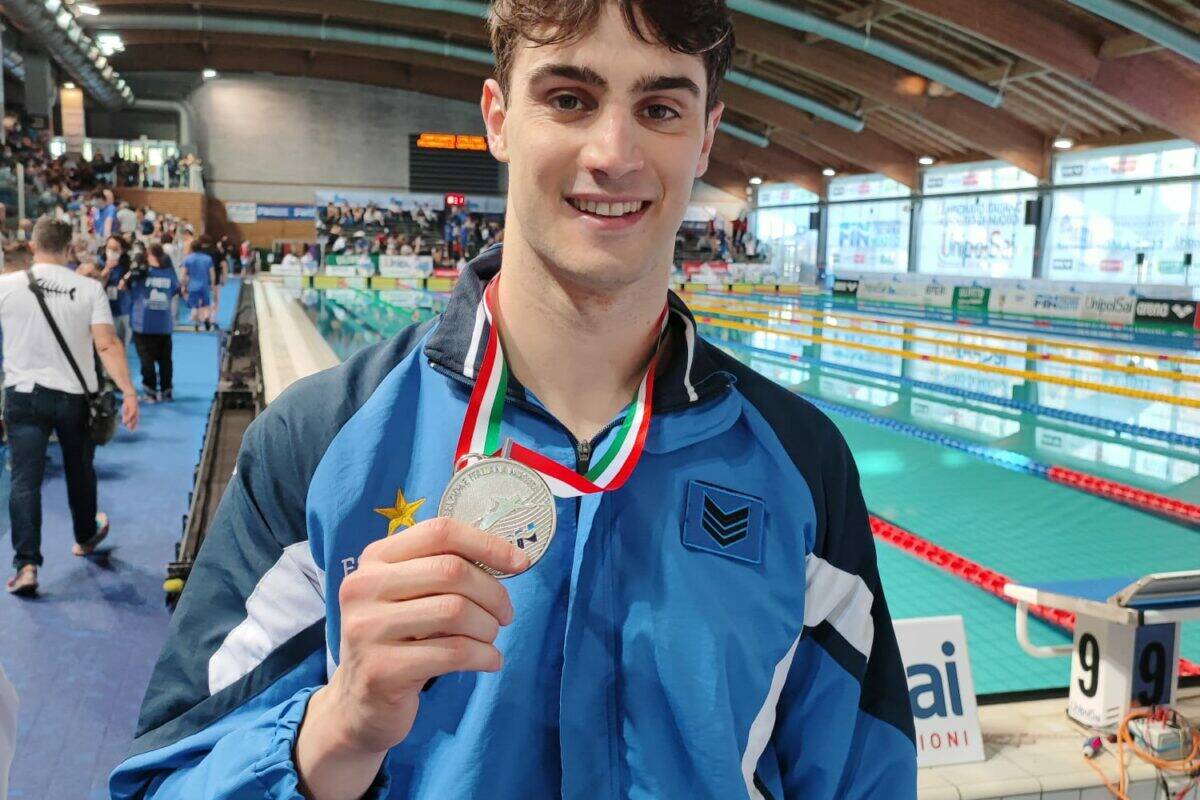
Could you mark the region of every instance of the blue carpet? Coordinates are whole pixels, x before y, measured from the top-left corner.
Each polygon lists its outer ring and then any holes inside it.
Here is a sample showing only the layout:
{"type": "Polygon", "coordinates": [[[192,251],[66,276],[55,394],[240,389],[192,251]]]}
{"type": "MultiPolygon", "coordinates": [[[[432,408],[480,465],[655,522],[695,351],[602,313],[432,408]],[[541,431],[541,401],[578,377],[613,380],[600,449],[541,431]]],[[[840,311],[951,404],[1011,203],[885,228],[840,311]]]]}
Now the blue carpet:
{"type": "MultiPolygon", "coordinates": [[[[11,773],[10,799],[105,798],[107,775],[126,754],[133,735],[138,709],[154,662],[164,640],[169,619],[161,586],[179,534],[217,378],[217,334],[183,333],[174,335],[175,403],[142,407],[141,427],[133,434],[122,428],[115,441],[97,451],[100,507],[110,516],[112,533],[95,558],[83,559],[70,555],[72,538],[59,450],[53,445],[43,493],[43,556],[40,597],[28,601],[0,595],[0,660],[18,692],[20,703],[16,758],[11,773]]],[[[7,503],[11,474],[0,473],[0,569],[8,576],[12,555],[7,503]]],[[[232,314],[233,302],[223,303],[222,314],[232,314]]],[[[131,357],[135,384],[138,380],[136,357],[131,357]]]]}

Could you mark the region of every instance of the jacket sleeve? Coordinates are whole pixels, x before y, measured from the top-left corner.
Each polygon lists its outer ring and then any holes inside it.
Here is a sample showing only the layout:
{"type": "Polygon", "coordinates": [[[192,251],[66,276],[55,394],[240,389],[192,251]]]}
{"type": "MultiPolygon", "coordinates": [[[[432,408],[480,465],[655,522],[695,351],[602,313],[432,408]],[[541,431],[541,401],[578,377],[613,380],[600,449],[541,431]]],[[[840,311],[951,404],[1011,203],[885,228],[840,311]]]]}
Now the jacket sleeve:
{"type": "MultiPolygon", "coordinates": [[[[310,695],[327,681],[325,634],[324,572],[314,559],[305,524],[305,499],[309,474],[293,447],[303,444],[303,435],[274,404],[247,431],[236,466],[172,620],[167,643],[157,663],[145,697],[132,752],[110,777],[111,797],[193,800],[224,798],[300,798],[292,750],[310,695]]],[[[373,794],[387,791],[381,777],[373,794]]]]}
{"type": "Polygon", "coordinates": [[[779,782],[786,798],[888,798],[894,800],[916,799],[916,754],[907,683],[876,564],[874,544],[853,458],[839,435],[827,451],[821,482],[824,518],[811,553],[807,556],[804,628],[791,653],[791,662],[779,665],[786,676],[782,684],[771,742],[779,769],[779,782]]]}

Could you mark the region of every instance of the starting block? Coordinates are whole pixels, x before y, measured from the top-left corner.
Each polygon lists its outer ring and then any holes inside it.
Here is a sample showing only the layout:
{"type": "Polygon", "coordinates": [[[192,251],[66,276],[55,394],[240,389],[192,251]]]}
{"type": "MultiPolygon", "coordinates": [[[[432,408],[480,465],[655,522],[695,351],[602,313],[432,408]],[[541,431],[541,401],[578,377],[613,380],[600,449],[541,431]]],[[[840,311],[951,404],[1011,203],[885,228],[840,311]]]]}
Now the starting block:
{"type": "Polygon", "coordinates": [[[1179,672],[1180,622],[1200,618],[1200,570],[1153,574],[1138,578],[1110,578],[1025,585],[1006,583],[1003,593],[1016,601],[1016,636],[1024,651],[1038,658],[1072,656],[1068,706],[1068,716],[1092,728],[1107,729],[1119,725],[1131,708],[1174,704],[1179,672]],[[1037,646],[1028,639],[1028,614],[1031,604],[1075,613],[1074,644],[1059,646],[1037,646]]]}

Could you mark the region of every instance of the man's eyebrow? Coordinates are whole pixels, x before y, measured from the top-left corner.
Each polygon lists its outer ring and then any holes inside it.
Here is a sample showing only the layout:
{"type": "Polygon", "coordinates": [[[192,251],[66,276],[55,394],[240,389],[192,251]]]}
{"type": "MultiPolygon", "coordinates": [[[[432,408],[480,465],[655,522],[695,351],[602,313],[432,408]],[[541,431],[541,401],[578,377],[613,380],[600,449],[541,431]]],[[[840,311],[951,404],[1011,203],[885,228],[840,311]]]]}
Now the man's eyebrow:
{"type": "Polygon", "coordinates": [[[608,83],[601,75],[591,68],[584,66],[578,66],[562,63],[550,63],[540,65],[531,72],[529,79],[530,84],[552,77],[562,78],[606,89],[608,83]]]}
{"type": "Polygon", "coordinates": [[[701,89],[693,80],[685,76],[651,76],[642,77],[633,88],[634,94],[682,89],[697,97],[701,96],[701,89]]]}

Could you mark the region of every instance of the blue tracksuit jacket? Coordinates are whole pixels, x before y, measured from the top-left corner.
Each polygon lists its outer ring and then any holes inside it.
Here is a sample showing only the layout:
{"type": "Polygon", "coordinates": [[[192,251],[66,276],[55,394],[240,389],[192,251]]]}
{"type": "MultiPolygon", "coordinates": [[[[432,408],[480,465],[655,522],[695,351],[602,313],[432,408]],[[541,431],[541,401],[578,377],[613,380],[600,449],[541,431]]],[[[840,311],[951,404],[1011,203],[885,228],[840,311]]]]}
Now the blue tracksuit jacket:
{"type": "MultiPolygon", "coordinates": [[[[390,752],[369,796],[427,800],[565,798],[777,799],[916,798],[916,758],[906,682],[881,585],[855,464],[834,424],[805,402],[700,339],[685,304],[671,296],[670,356],[661,364],[646,451],[627,485],[615,492],[558,502],[558,532],[544,558],[528,572],[506,581],[517,615],[496,641],[506,660],[501,673],[444,675],[425,692],[412,734],[390,752]]],[[[451,475],[455,447],[478,362],[484,353],[475,314],[483,286],[500,265],[495,247],[466,269],[444,314],[290,387],[254,422],[178,608],[146,696],[131,756],[111,775],[110,790],[115,798],[299,798],[292,749],[308,698],[338,665],[340,584],[368,543],[386,535],[388,521],[373,509],[424,498],[416,519],[430,518],[451,475]]],[[[502,433],[568,464],[582,453],[564,427],[510,376],[502,433]]],[[[610,426],[591,444],[602,451],[616,426],[610,426]]]]}

